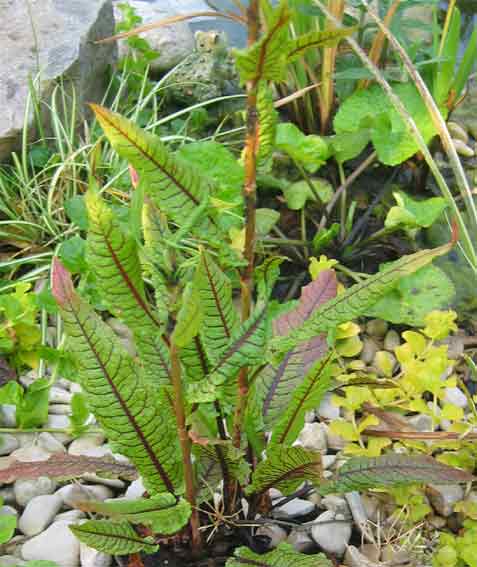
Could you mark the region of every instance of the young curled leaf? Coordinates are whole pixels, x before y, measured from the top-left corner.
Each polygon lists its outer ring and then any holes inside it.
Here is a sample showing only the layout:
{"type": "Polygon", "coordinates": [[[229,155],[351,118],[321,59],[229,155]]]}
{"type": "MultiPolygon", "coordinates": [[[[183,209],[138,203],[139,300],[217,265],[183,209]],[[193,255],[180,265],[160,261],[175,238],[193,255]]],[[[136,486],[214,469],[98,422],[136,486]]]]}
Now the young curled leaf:
{"type": "Polygon", "coordinates": [[[351,28],[332,28],[320,31],[312,31],[302,35],[289,42],[288,53],[288,61],[291,62],[295,61],[304,55],[305,52],[309,49],[319,49],[325,47],[334,47],[345,37],[349,36],[356,31],[355,27],[351,28]]]}
{"type": "Polygon", "coordinates": [[[242,82],[253,81],[280,81],[286,78],[287,51],[284,47],[288,41],[288,29],[287,25],[290,19],[290,13],[286,2],[281,2],[280,6],[274,11],[270,20],[268,28],[259,41],[247,48],[242,50],[234,50],[234,54],[236,62],[236,66],[242,82]]]}

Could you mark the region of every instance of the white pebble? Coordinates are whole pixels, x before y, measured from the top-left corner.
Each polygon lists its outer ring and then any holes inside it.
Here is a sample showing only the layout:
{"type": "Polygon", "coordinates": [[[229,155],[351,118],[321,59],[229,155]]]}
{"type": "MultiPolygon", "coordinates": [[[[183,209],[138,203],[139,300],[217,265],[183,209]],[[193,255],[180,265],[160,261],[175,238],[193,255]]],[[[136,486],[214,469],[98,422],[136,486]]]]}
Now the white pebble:
{"type": "Polygon", "coordinates": [[[54,386],[50,388],[49,395],[49,404],[70,404],[72,397],[72,393],[62,388],[56,387],[54,386]]]}
{"type": "Polygon", "coordinates": [[[45,530],[51,523],[61,508],[63,504],[61,497],[56,494],[37,496],[31,499],[26,506],[19,520],[18,525],[19,529],[27,536],[34,536],[45,530]]]}
{"type": "Polygon", "coordinates": [[[473,157],[475,154],[473,149],[469,146],[465,144],[462,140],[456,139],[452,139],[452,142],[455,148],[456,152],[460,155],[464,157],[473,157]]]}
{"type": "Polygon", "coordinates": [[[66,450],[63,444],[56,439],[53,435],[47,432],[42,432],[38,437],[38,445],[42,448],[50,453],[64,453],[66,450]]]}
{"type": "Polygon", "coordinates": [[[14,436],[9,434],[2,434],[0,437],[0,456],[8,455],[20,446],[18,439],[14,436]]]}
{"type": "Polygon", "coordinates": [[[337,514],[330,510],[328,510],[319,515],[314,522],[311,531],[312,537],[316,542],[325,552],[340,556],[344,554],[348,543],[351,537],[352,530],[351,523],[344,520],[344,516],[337,514]]]}
{"type": "Polygon", "coordinates": [[[16,405],[5,404],[0,406],[0,424],[4,427],[8,428],[12,428],[16,427],[16,405]]]}
{"type": "Polygon", "coordinates": [[[124,498],[130,500],[134,500],[142,497],[145,491],[145,487],[144,486],[141,478],[138,478],[131,483],[127,489],[124,498]]]}
{"type": "Polygon", "coordinates": [[[64,505],[73,508],[75,503],[75,502],[85,500],[105,500],[114,496],[113,491],[108,487],[101,485],[91,485],[69,484],[59,489],[56,494],[57,494],[62,498],[64,505]]]}
{"type": "Polygon", "coordinates": [[[399,334],[393,329],[392,329],[387,332],[385,337],[384,340],[384,349],[390,351],[394,351],[395,348],[401,344],[401,340],[399,334]]]}
{"type": "Polygon", "coordinates": [[[297,552],[301,553],[305,553],[311,551],[315,546],[313,541],[305,531],[301,530],[297,530],[293,529],[288,536],[287,541],[297,552]]]}
{"type": "Polygon", "coordinates": [[[296,518],[300,517],[305,516],[311,513],[315,510],[315,506],[312,502],[298,498],[296,498],[281,506],[278,508],[274,509],[272,513],[275,518],[296,518]]]}
{"type": "Polygon", "coordinates": [[[81,519],[85,518],[86,514],[79,510],[73,509],[75,510],[70,510],[57,514],[55,521],[61,521],[70,523],[74,523],[81,519]]]}
{"type": "Polygon", "coordinates": [[[53,480],[46,477],[38,477],[37,479],[29,480],[16,480],[13,487],[16,501],[22,507],[26,506],[28,502],[37,496],[52,494],[55,490],[58,484],[53,480]]]}
{"type": "Polygon", "coordinates": [[[79,567],[80,563],[80,545],[79,541],[70,530],[67,522],[55,522],[43,532],[24,543],[21,549],[22,557],[26,560],[38,560],[53,561],[64,567],[79,567]]]}
{"type": "Polygon", "coordinates": [[[445,390],[444,400],[449,403],[463,409],[467,407],[468,403],[467,399],[465,395],[462,390],[457,387],[446,387],[445,390]]]}
{"type": "Polygon", "coordinates": [[[326,453],[327,447],[326,432],[323,424],[315,422],[316,423],[306,423],[297,440],[296,444],[299,445],[308,450],[326,453]]]}
{"type": "Polygon", "coordinates": [[[95,434],[87,433],[79,437],[72,441],[68,448],[68,452],[73,455],[90,455],[88,453],[91,449],[95,449],[103,444],[105,440],[105,436],[101,433],[95,434]]]}
{"type": "Polygon", "coordinates": [[[13,507],[8,505],[4,505],[0,507],[0,517],[3,515],[12,515],[16,517],[18,517],[18,511],[13,507]]]}
{"type": "Polygon", "coordinates": [[[48,411],[50,415],[64,415],[68,416],[72,414],[71,406],[66,404],[51,404],[53,405],[49,405],[48,411]]]}
{"type": "Polygon", "coordinates": [[[80,542],[80,559],[81,567],[110,567],[112,560],[112,556],[96,550],[87,546],[86,544],[80,542]]]}
{"type": "Polygon", "coordinates": [[[340,418],[340,408],[332,402],[332,397],[333,397],[331,393],[327,393],[323,398],[321,403],[317,411],[319,417],[323,419],[334,420],[340,418]]]}
{"type": "Polygon", "coordinates": [[[259,527],[256,531],[256,536],[264,536],[268,538],[269,542],[269,547],[274,548],[287,539],[287,532],[281,527],[277,525],[273,524],[267,524],[259,527]]]}

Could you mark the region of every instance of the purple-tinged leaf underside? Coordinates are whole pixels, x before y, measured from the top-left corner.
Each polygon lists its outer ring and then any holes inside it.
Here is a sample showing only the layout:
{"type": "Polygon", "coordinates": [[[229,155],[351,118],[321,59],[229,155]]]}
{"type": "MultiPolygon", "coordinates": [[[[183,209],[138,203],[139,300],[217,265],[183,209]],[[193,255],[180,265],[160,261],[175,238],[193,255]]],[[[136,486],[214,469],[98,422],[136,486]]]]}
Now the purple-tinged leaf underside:
{"type": "Polygon", "coordinates": [[[422,250],[416,253],[405,256],[382,271],[353,286],[321,306],[301,326],[294,329],[286,337],[274,339],[272,347],[280,352],[285,352],[302,342],[308,340],[321,333],[333,332],[339,324],[353,320],[364,312],[368,307],[376,302],[381,296],[394,287],[401,277],[408,275],[429,264],[435,258],[449,252],[456,240],[456,235],[453,235],[451,242],[437,248],[429,250],[422,250]]]}
{"type": "Polygon", "coordinates": [[[51,478],[65,480],[82,476],[87,473],[93,473],[102,476],[121,478],[132,480],[138,477],[135,466],[118,462],[111,458],[103,457],[99,458],[80,455],[71,455],[67,453],[54,453],[47,460],[22,461],[9,456],[0,459],[0,483],[9,483],[19,480],[35,479],[41,476],[47,476],[51,478]]]}
{"type": "Polygon", "coordinates": [[[449,466],[436,460],[429,456],[419,455],[387,454],[373,458],[361,457],[351,459],[339,469],[335,479],[323,483],[318,489],[321,494],[325,494],[337,492],[347,492],[355,490],[364,490],[371,488],[389,486],[397,486],[420,483],[425,484],[453,484],[474,481],[473,475],[467,471],[449,466]]]}
{"type": "MultiPolygon", "coordinates": [[[[325,335],[321,334],[288,351],[278,365],[268,364],[257,377],[251,390],[249,411],[251,415],[260,412],[259,422],[263,421],[266,428],[270,430],[281,416],[288,406],[294,390],[299,386],[314,363],[326,354],[328,347],[325,335]]],[[[336,275],[333,270],[325,270],[319,274],[318,278],[303,288],[298,306],[293,310],[282,315],[273,322],[274,336],[283,336],[300,327],[313,313],[317,309],[336,295],[337,285],[336,275]]]]}

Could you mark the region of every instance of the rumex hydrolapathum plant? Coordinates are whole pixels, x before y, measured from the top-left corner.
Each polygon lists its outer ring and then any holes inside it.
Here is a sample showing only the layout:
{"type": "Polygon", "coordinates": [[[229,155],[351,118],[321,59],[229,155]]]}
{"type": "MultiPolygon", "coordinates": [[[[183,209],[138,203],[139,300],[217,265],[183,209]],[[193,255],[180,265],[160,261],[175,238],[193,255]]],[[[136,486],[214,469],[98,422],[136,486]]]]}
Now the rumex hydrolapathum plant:
{"type": "MultiPolygon", "coordinates": [[[[90,408],[116,451],[125,455],[135,464],[147,490],[147,496],[131,503],[112,504],[88,503],[83,506],[110,519],[93,520],[72,528],[79,539],[103,551],[121,554],[156,551],[158,538],[188,528],[193,555],[201,553],[202,505],[223,482],[223,523],[251,522],[270,487],[277,487],[287,496],[306,480],[325,492],[399,481],[412,482],[468,480],[468,474],[427,460],[425,464],[408,457],[352,460],[344,471],[327,483],[322,482],[320,455],[293,445],[303,425],[306,411],[316,407],[329,386],[334,353],[331,347],[335,327],[358,316],[404,274],[410,273],[448,251],[451,244],[405,257],[384,272],[336,296],[336,276],[332,270],[324,270],[316,280],[304,288],[297,306],[272,320],[269,301],[279,270],[280,259],[268,258],[257,268],[255,249],[255,179],[257,167],[267,156],[259,153],[261,136],[265,136],[263,149],[273,147],[273,121],[266,122],[268,103],[259,101],[259,90],[282,76],[282,67],[300,50],[331,40],[330,36],[299,38],[289,43],[281,30],[288,20],[285,1],[270,15],[274,24],[260,39],[258,32],[258,3],[252,0],[249,11],[250,46],[237,56],[237,66],[247,87],[249,119],[244,154],[245,247],[242,256],[232,249],[218,222],[212,199],[215,184],[191,164],[169,151],[158,138],[141,130],[127,119],[96,105],[92,109],[114,149],[134,168],[136,191],[142,197],[142,219],[135,218],[137,231],[119,220],[92,181],[86,200],[89,219],[87,262],[96,269],[99,291],[109,310],[132,330],[137,356],[129,355],[117,337],[74,288],[71,277],[56,259],[52,268],[53,290],[90,408]],[[241,310],[240,317],[233,301],[240,281],[241,310]],[[242,510],[241,497],[248,498],[249,514],[242,510]]],[[[296,563],[308,565],[312,560],[285,546],[259,558],[241,547],[227,565],[247,564],[286,566],[296,563]]],[[[326,567],[332,564],[322,555],[314,555],[312,564],[326,567]]]]}

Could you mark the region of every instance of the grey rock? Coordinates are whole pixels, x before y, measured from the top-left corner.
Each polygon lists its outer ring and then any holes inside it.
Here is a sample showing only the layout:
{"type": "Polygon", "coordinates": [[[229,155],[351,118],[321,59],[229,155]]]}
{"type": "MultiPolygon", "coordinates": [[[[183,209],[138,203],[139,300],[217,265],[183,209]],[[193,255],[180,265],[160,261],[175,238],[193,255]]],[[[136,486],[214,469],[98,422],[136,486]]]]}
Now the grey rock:
{"type": "MultiPolygon", "coordinates": [[[[32,0],[28,3],[21,0],[3,0],[2,5],[2,17],[0,21],[0,50],[2,54],[0,62],[0,106],[2,110],[0,117],[0,160],[4,160],[19,146],[29,91],[28,79],[39,75],[37,97],[42,100],[49,99],[57,80],[61,78],[68,95],[74,86],[77,95],[78,107],[83,110],[85,101],[101,101],[108,83],[107,66],[113,62],[116,49],[115,43],[96,44],[95,40],[114,34],[114,20],[111,0],[69,0],[65,3],[54,0],[32,0]]],[[[32,110],[28,120],[29,130],[33,129],[34,119],[32,110]]]]}
{"type": "Polygon", "coordinates": [[[0,556],[0,566],[3,567],[22,567],[26,564],[22,560],[15,556],[11,555],[2,555],[4,556],[0,556]]]}
{"type": "Polygon", "coordinates": [[[28,502],[37,496],[53,494],[58,484],[53,480],[44,476],[31,480],[16,480],[13,487],[16,501],[22,507],[26,506],[28,502]]]}
{"type": "Polygon", "coordinates": [[[20,445],[18,440],[15,436],[8,434],[2,434],[0,437],[0,456],[8,455],[14,451],[14,450],[18,449],[20,445]]]}
{"type": "Polygon", "coordinates": [[[276,518],[298,518],[307,515],[311,513],[315,510],[315,506],[312,502],[298,498],[294,498],[296,499],[290,501],[279,507],[273,510],[273,516],[276,518]]]}
{"type": "Polygon", "coordinates": [[[32,439],[33,438],[29,437],[30,444],[25,444],[11,453],[11,457],[16,460],[24,462],[37,461],[42,461],[47,460],[50,456],[50,452],[36,444],[32,444],[32,439]]]}
{"type": "Polygon", "coordinates": [[[360,493],[356,491],[352,491],[345,494],[345,498],[350,510],[352,518],[355,524],[361,532],[364,538],[370,542],[375,543],[374,535],[368,520],[367,512],[362,500],[360,493]]]}
{"type": "Polygon", "coordinates": [[[462,486],[458,485],[436,485],[434,484],[427,487],[426,493],[431,505],[438,514],[444,517],[448,517],[453,513],[455,504],[464,498],[464,490],[462,486]]]}
{"type": "Polygon", "coordinates": [[[326,509],[331,511],[337,514],[337,513],[349,518],[351,517],[350,510],[348,504],[344,498],[331,494],[326,496],[322,500],[322,504],[326,509]]]}
{"type": "Polygon", "coordinates": [[[367,322],[366,327],[366,331],[370,337],[381,338],[385,336],[389,326],[387,322],[383,320],[379,319],[374,319],[367,322]]]}
{"type": "Polygon", "coordinates": [[[375,496],[367,494],[361,495],[361,500],[366,516],[370,522],[376,524],[379,522],[380,510],[380,504],[378,500],[375,496]]]}
{"type": "Polygon", "coordinates": [[[105,440],[105,436],[101,433],[86,433],[72,441],[68,448],[68,452],[73,455],[80,455],[91,456],[88,451],[94,450],[101,446],[105,440]]]}
{"type": "MultiPolygon", "coordinates": [[[[0,424],[4,427],[8,428],[12,428],[16,427],[16,406],[8,404],[0,405],[0,424]]],[[[1,130],[1,121],[0,123],[0,160],[1,158],[2,147],[1,130]]],[[[1,99],[1,93],[0,95],[0,101],[1,99]]],[[[1,82],[0,87],[1,89],[1,82]]]]}
{"type": "Polygon", "coordinates": [[[146,489],[145,488],[141,478],[138,478],[129,485],[127,489],[124,498],[132,500],[142,497],[146,489]]]}
{"type": "Polygon", "coordinates": [[[98,500],[103,501],[114,496],[114,492],[108,487],[101,485],[92,485],[70,484],[59,489],[56,494],[60,496],[65,506],[73,508],[77,501],[86,500],[98,500]]]}
{"type": "Polygon", "coordinates": [[[327,393],[323,398],[321,403],[317,411],[318,416],[323,419],[334,420],[340,418],[340,408],[332,402],[332,393],[327,393]]]}
{"type": "Polygon", "coordinates": [[[467,407],[468,401],[465,395],[460,388],[456,387],[446,387],[445,390],[444,400],[449,403],[463,409],[467,407]]]}
{"type": "Polygon", "coordinates": [[[73,382],[71,382],[70,385],[70,392],[73,394],[78,393],[82,393],[83,391],[83,389],[81,385],[77,383],[73,382]]]}
{"type": "Polygon", "coordinates": [[[49,414],[54,415],[71,415],[72,411],[71,406],[64,404],[50,404],[48,410],[49,414]]]}
{"type": "Polygon", "coordinates": [[[351,537],[352,529],[351,523],[345,520],[344,516],[337,514],[330,510],[328,510],[319,515],[314,522],[311,531],[312,536],[315,541],[324,551],[340,556],[344,554],[347,545],[351,537]]]}
{"type": "Polygon", "coordinates": [[[80,543],[80,559],[81,567],[110,567],[112,560],[112,556],[96,550],[89,547],[84,543],[80,543]]]}
{"type": "Polygon", "coordinates": [[[50,388],[49,397],[49,404],[70,404],[72,397],[72,393],[62,388],[56,387],[54,386],[50,388]]]}
{"type": "Polygon", "coordinates": [[[14,507],[8,505],[4,505],[0,507],[0,516],[5,515],[12,515],[16,517],[18,517],[19,513],[18,512],[14,507]]]}
{"type": "Polygon", "coordinates": [[[370,338],[365,338],[363,342],[363,346],[360,355],[360,359],[366,364],[371,364],[373,361],[377,352],[379,351],[379,346],[374,339],[370,338]]]}
{"type": "Polygon", "coordinates": [[[274,548],[278,546],[278,544],[286,540],[288,535],[286,531],[281,527],[275,524],[267,524],[259,527],[256,531],[256,535],[263,536],[269,538],[269,547],[274,548]]]}
{"type": "Polygon", "coordinates": [[[316,423],[306,423],[299,436],[297,442],[297,444],[308,450],[326,453],[327,447],[327,443],[326,432],[324,424],[314,422],[316,423]]]}
{"type": "Polygon", "coordinates": [[[288,536],[287,541],[295,550],[301,553],[306,553],[312,551],[316,546],[316,545],[309,535],[303,530],[292,529],[292,530],[288,536]]]}
{"type": "Polygon", "coordinates": [[[330,468],[336,463],[337,457],[336,455],[323,455],[322,458],[322,465],[324,469],[328,469],[330,468]]]}
{"type": "Polygon", "coordinates": [[[67,522],[55,522],[41,533],[35,536],[22,545],[21,551],[22,557],[26,560],[38,560],[53,561],[64,567],[79,567],[80,563],[80,545],[79,541],[70,530],[67,522]]]}
{"type": "Polygon", "coordinates": [[[367,555],[363,552],[364,545],[359,550],[353,546],[348,546],[345,555],[344,560],[344,564],[348,567],[380,567],[381,564],[379,562],[380,550],[374,546],[369,546],[373,548],[372,549],[377,551],[377,553],[370,553],[376,558],[372,559],[367,555]]]}
{"type": "Polygon", "coordinates": [[[447,127],[452,138],[461,140],[465,144],[467,144],[469,140],[469,136],[465,129],[459,124],[450,120],[447,124],[447,127]]]}
{"type": "Polygon", "coordinates": [[[27,536],[34,536],[45,530],[51,523],[54,519],[56,515],[63,505],[63,501],[58,494],[37,496],[31,499],[27,504],[19,520],[18,525],[19,529],[27,536]]]}
{"type": "Polygon", "coordinates": [[[64,512],[59,513],[55,518],[55,522],[60,521],[71,523],[77,522],[77,521],[86,517],[85,513],[79,510],[69,510],[64,512]]]}
{"type": "Polygon", "coordinates": [[[474,150],[469,146],[462,141],[463,140],[456,139],[452,139],[452,142],[455,148],[456,152],[460,155],[464,157],[473,157],[475,154],[474,150]]]}
{"type": "MultiPolygon", "coordinates": [[[[173,24],[155,29],[138,35],[147,40],[152,49],[158,52],[158,57],[151,62],[151,70],[158,72],[168,71],[184,59],[194,48],[194,38],[187,22],[178,22],[173,24]]],[[[175,14],[177,9],[167,0],[163,0],[154,4],[137,0],[129,0],[129,5],[134,8],[138,16],[142,18],[142,25],[162,20],[175,14]]],[[[127,55],[129,49],[126,41],[120,40],[118,44],[120,57],[127,55]]],[[[115,4],[114,13],[117,22],[122,21],[122,12],[115,4]]]]}
{"type": "Polygon", "coordinates": [[[432,416],[424,414],[418,414],[407,419],[409,425],[413,427],[417,431],[423,432],[428,431],[433,431],[433,421],[432,416]]]}
{"type": "Polygon", "coordinates": [[[394,351],[395,348],[401,344],[401,340],[399,334],[393,329],[392,329],[387,332],[385,337],[384,340],[384,349],[390,351],[394,351]]]}
{"type": "Polygon", "coordinates": [[[16,501],[13,486],[6,486],[8,487],[1,488],[0,491],[0,499],[6,504],[14,504],[16,501]]]}
{"type": "Polygon", "coordinates": [[[46,451],[50,453],[62,453],[66,451],[64,445],[55,437],[51,434],[47,432],[43,432],[39,434],[37,442],[39,447],[43,448],[46,451]]]}
{"type": "Polygon", "coordinates": [[[89,483],[96,484],[101,484],[109,487],[114,489],[121,490],[125,488],[126,484],[125,482],[119,479],[107,478],[100,477],[92,473],[88,473],[81,476],[81,478],[85,481],[89,483]]]}

